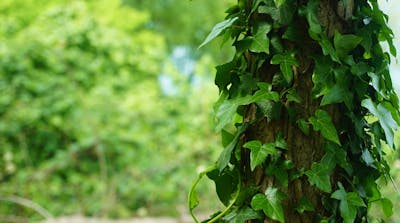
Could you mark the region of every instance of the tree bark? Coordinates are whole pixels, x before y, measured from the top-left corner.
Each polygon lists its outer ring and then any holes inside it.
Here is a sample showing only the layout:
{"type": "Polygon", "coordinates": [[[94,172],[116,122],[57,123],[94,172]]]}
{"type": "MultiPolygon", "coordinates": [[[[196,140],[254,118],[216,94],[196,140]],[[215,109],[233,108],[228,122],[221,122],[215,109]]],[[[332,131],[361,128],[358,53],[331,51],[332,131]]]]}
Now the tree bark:
{"type": "MultiPolygon", "coordinates": [[[[296,122],[291,120],[286,108],[282,108],[280,118],[276,120],[267,120],[267,118],[258,121],[247,130],[244,135],[243,141],[259,140],[265,143],[274,142],[278,134],[282,134],[288,145],[288,150],[283,152],[284,159],[293,161],[296,171],[309,170],[313,162],[319,162],[325,153],[323,146],[324,141],[319,132],[311,131],[309,136],[306,136],[298,127],[296,122]]],[[[256,185],[260,188],[260,192],[264,192],[267,187],[272,186],[277,187],[287,195],[282,205],[285,213],[285,222],[294,223],[308,223],[317,222],[318,215],[326,217],[327,213],[322,204],[322,198],[324,194],[314,186],[311,186],[306,175],[289,182],[288,188],[283,187],[271,176],[265,176],[263,168],[257,168],[253,171],[250,170],[250,152],[244,148],[241,155],[242,169],[245,176],[245,185],[256,185]],[[299,201],[303,197],[307,198],[313,205],[316,211],[299,214],[295,209],[299,201]]],[[[308,31],[308,24],[304,17],[296,15],[293,21],[299,24],[302,35],[305,39],[301,44],[283,43],[286,49],[296,49],[299,63],[299,67],[293,67],[294,75],[293,88],[295,88],[302,100],[302,104],[290,104],[290,108],[297,112],[295,120],[302,117],[306,120],[313,115],[318,108],[321,108],[319,99],[315,99],[311,94],[311,90],[313,87],[312,77],[314,66],[314,62],[311,56],[313,54],[322,55],[320,47],[316,42],[309,38],[308,31]]],[[[320,0],[318,14],[320,23],[325,27],[325,34],[330,38],[332,38],[336,30],[340,32],[347,32],[349,25],[347,21],[352,11],[351,5],[352,1],[347,0],[347,7],[343,5],[341,1],[335,0],[320,0]]],[[[274,71],[278,71],[279,67],[272,65],[267,60],[257,74],[252,74],[267,82],[271,82],[274,71]]],[[[324,106],[323,109],[329,113],[336,124],[343,120],[340,105],[333,106],[324,106]]],[[[256,105],[252,104],[247,107],[244,119],[245,122],[254,121],[256,109],[256,105]]],[[[331,184],[335,186],[338,178],[334,172],[331,177],[331,184]]],[[[298,5],[307,4],[307,1],[298,1],[298,5]]],[[[274,222],[268,218],[263,222],[274,222]]],[[[247,64],[253,64],[249,60],[247,64]]]]}

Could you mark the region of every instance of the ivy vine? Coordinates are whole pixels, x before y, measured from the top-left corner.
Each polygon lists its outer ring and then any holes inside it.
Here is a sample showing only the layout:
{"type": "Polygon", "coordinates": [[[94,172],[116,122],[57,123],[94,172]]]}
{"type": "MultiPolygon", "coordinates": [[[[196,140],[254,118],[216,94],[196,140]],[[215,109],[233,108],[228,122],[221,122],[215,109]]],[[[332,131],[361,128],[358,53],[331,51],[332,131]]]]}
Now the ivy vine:
{"type": "Polygon", "coordinates": [[[216,130],[221,132],[224,148],[215,164],[200,173],[189,194],[189,208],[194,220],[198,222],[193,211],[200,202],[195,188],[204,175],[215,182],[218,197],[227,208],[212,215],[206,222],[263,222],[266,218],[278,222],[285,222],[284,202],[289,196],[284,190],[296,179],[306,178],[310,186],[317,188],[321,194],[322,212],[305,196],[296,201],[295,211],[301,215],[307,212],[317,212],[316,222],[369,222],[368,211],[373,203],[380,203],[387,218],[393,214],[393,206],[388,198],[383,197],[376,182],[381,177],[390,180],[389,166],[385,158],[384,143],[394,149],[394,135],[400,123],[398,98],[393,89],[388,67],[391,55],[396,56],[396,50],[393,44],[393,33],[387,25],[388,17],[379,9],[377,0],[345,0],[341,1],[321,0],[238,0],[237,4],[228,9],[226,20],[216,25],[201,46],[222,35],[224,42],[230,41],[237,51],[232,60],[217,67],[215,82],[220,91],[220,97],[215,106],[216,130]],[[259,124],[261,119],[267,122],[277,122],[287,118],[290,126],[295,126],[306,140],[316,133],[321,139],[324,153],[321,159],[312,163],[309,168],[300,168],[285,154],[294,149],[287,141],[289,137],[281,132],[274,135],[274,140],[267,141],[245,138],[247,130],[259,124]],[[274,179],[274,183],[263,187],[245,182],[246,176],[243,165],[243,156],[246,152],[249,156],[248,171],[253,173],[260,169],[262,174],[274,179]],[[325,3],[335,3],[335,17],[341,19],[332,27],[320,21],[325,3]],[[312,74],[312,86],[308,90],[313,102],[306,101],[299,87],[307,72],[312,74]],[[303,104],[308,107],[310,103],[318,103],[309,117],[301,117],[295,106],[303,104]],[[301,51],[305,44],[317,47],[306,52],[301,51]],[[388,43],[390,53],[383,51],[382,42],[388,43]],[[340,120],[333,115],[332,109],[339,112],[340,120]]]}

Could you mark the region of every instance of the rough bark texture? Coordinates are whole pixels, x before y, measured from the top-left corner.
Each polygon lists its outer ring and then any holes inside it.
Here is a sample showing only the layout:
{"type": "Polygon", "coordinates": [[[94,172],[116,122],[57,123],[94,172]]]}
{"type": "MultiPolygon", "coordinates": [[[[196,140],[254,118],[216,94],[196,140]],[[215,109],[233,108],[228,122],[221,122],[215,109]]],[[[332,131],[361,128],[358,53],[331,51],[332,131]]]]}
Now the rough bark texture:
{"type": "MultiPolygon", "coordinates": [[[[259,121],[253,126],[247,130],[242,140],[247,141],[256,139],[266,143],[273,142],[280,131],[288,145],[289,150],[283,155],[287,160],[291,160],[294,164],[297,170],[306,170],[310,169],[313,162],[319,162],[325,153],[323,146],[323,140],[318,132],[312,131],[308,137],[302,133],[295,122],[289,120],[289,115],[286,109],[282,107],[280,119],[276,121],[271,121],[266,119],[259,121]]],[[[308,178],[304,175],[296,180],[290,182],[287,189],[276,183],[273,177],[265,176],[263,169],[259,168],[252,172],[250,171],[249,162],[249,154],[248,150],[242,150],[242,169],[247,177],[246,182],[247,185],[259,185],[261,193],[269,186],[279,187],[289,197],[284,201],[283,208],[285,212],[285,221],[291,223],[308,223],[317,222],[317,215],[325,216],[327,214],[322,204],[323,193],[308,182],[308,178]],[[295,208],[302,197],[306,197],[311,201],[315,208],[315,212],[305,212],[301,215],[295,211],[295,208]]],[[[322,54],[319,46],[309,38],[307,32],[308,28],[305,19],[300,17],[294,19],[302,28],[305,39],[301,45],[285,44],[286,48],[296,48],[298,55],[299,67],[293,67],[295,75],[293,84],[302,99],[302,104],[289,104],[296,112],[296,118],[302,118],[307,119],[314,115],[316,109],[320,108],[320,100],[314,99],[311,94],[311,89],[313,88],[312,75],[314,65],[313,60],[310,56],[312,52],[322,54]]],[[[340,0],[321,0],[319,7],[319,18],[320,22],[325,28],[326,35],[331,39],[336,29],[341,32],[346,32],[349,26],[347,20],[352,12],[352,2],[345,7],[340,0]]],[[[255,75],[269,82],[272,80],[272,76],[279,68],[266,62],[259,73],[255,75]]],[[[342,118],[339,106],[325,106],[323,109],[329,112],[332,118],[334,123],[340,122],[342,118]]],[[[245,117],[245,121],[255,120],[254,119],[256,109],[255,105],[249,105],[245,117]]],[[[332,180],[332,185],[334,185],[337,178],[333,173],[332,180]]],[[[307,1],[299,1],[298,4],[306,4],[307,1]]],[[[275,222],[265,218],[265,222],[275,222]]],[[[348,3],[353,1],[347,0],[348,3]]]]}

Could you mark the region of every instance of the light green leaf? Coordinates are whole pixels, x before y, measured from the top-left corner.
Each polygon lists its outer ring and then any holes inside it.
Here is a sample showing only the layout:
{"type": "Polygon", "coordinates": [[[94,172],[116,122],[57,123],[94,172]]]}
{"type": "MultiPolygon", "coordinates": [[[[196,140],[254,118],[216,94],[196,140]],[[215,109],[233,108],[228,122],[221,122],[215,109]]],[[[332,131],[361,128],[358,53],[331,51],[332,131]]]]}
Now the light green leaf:
{"type": "Polygon", "coordinates": [[[250,159],[250,165],[252,172],[255,168],[255,167],[263,163],[269,154],[270,155],[276,155],[279,153],[278,152],[275,148],[274,144],[270,143],[266,144],[262,144],[261,142],[257,140],[252,140],[254,141],[250,141],[243,145],[244,148],[247,148],[251,150],[250,159]]]}
{"type": "Polygon", "coordinates": [[[285,53],[283,54],[277,54],[273,56],[271,60],[271,64],[280,64],[280,69],[283,75],[283,76],[287,83],[291,83],[293,78],[293,70],[292,66],[294,65],[296,66],[299,64],[298,63],[294,55],[295,54],[285,53]]]}
{"type": "Polygon", "coordinates": [[[394,131],[398,129],[398,126],[391,113],[389,109],[386,108],[384,104],[380,103],[377,105],[370,99],[364,99],[361,104],[364,107],[368,109],[370,113],[379,119],[379,123],[380,125],[383,129],[385,133],[386,139],[387,144],[391,147],[393,147],[393,143],[394,131]]]}
{"type": "Polygon", "coordinates": [[[235,99],[230,99],[223,101],[221,105],[218,108],[215,116],[216,118],[217,123],[216,127],[216,131],[219,131],[224,127],[231,122],[233,117],[236,112],[237,108],[241,105],[245,105],[249,104],[253,102],[253,100],[252,96],[248,95],[247,96],[234,98],[235,99]]]}
{"type": "Polygon", "coordinates": [[[325,111],[320,109],[317,109],[315,113],[315,117],[310,117],[308,121],[312,124],[315,131],[321,131],[322,136],[326,139],[333,142],[338,143],[336,144],[341,145],[338,136],[336,129],[332,122],[330,115],[325,111]]]}
{"type": "Polygon", "coordinates": [[[239,17],[234,17],[226,20],[215,25],[212,30],[210,34],[208,35],[204,41],[199,47],[200,48],[202,47],[220,35],[223,31],[231,26],[238,18],[239,17]]]}
{"type": "Polygon", "coordinates": [[[382,198],[381,201],[381,206],[384,213],[387,218],[391,217],[393,214],[393,204],[390,200],[386,198],[382,198]]]}
{"type": "Polygon", "coordinates": [[[330,170],[320,163],[313,163],[311,169],[305,172],[308,177],[309,181],[311,185],[314,185],[321,190],[325,192],[330,193],[331,191],[330,174],[331,170],[330,170]]]}
{"type": "Polygon", "coordinates": [[[277,188],[268,187],[264,194],[257,194],[252,198],[251,205],[254,210],[263,210],[267,217],[280,222],[283,223],[285,222],[283,209],[281,203],[282,198],[279,194],[279,192],[277,188]]]}
{"type": "Polygon", "coordinates": [[[349,204],[356,206],[362,207],[366,207],[365,203],[364,202],[359,195],[355,192],[350,192],[348,193],[347,194],[347,199],[349,204]]]}
{"type": "Polygon", "coordinates": [[[267,23],[256,23],[254,27],[253,34],[251,38],[252,41],[249,47],[249,50],[253,52],[259,53],[264,52],[268,54],[269,54],[269,49],[270,41],[268,37],[267,38],[267,34],[271,29],[271,25],[267,23]]]}
{"type": "Polygon", "coordinates": [[[275,5],[278,9],[282,4],[284,4],[286,0],[274,0],[275,5]]]}

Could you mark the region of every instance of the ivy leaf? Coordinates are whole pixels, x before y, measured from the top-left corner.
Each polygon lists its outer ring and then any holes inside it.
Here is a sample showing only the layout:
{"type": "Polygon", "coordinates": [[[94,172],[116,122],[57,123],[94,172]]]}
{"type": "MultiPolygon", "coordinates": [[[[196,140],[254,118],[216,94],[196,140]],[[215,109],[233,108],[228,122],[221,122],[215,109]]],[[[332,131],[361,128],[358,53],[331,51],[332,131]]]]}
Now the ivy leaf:
{"type": "Polygon", "coordinates": [[[239,17],[232,17],[234,18],[230,18],[219,23],[214,26],[211,32],[206,38],[204,41],[199,47],[200,48],[202,47],[217,37],[226,29],[230,27],[238,18],[239,17]]]}
{"type": "Polygon", "coordinates": [[[303,214],[305,210],[306,211],[313,211],[315,210],[313,205],[306,197],[302,197],[297,205],[297,207],[295,209],[298,213],[303,214]]]}
{"type": "Polygon", "coordinates": [[[215,188],[219,199],[224,205],[228,206],[233,194],[234,194],[237,189],[237,185],[238,181],[237,177],[237,173],[236,173],[228,168],[227,168],[222,172],[220,174],[220,171],[216,169],[212,171],[207,173],[207,177],[212,180],[215,184],[215,188]]]}
{"type": "Polygon", "coordinates": [[[393,204],[390,200],[386,198],[382,198],[381,201],[381,206],[384,213],[387,218],[391,217],[393,214],[393,204]]]}
{"type": "Polygon", "coordinates": [[[308,123],[303,119],[299,119],[298,121],[297,119],[297,123],[299,128],[304,134],[308,136],[310,133],[310,128],[308,123]]]}
{"type": "Polygon", "coordinates": [[[266,144],[262,144],[261,142],[257,140],[252,140],[254,141],[250,141],[243,145],[244,148],[247,148],[251,150],[250,159],[250,164],[252,172],[255,168],[255,167],[263,163],[269,154],[270,155],[276,155],[279,153],[276,149],[274,144],[270,143],[266,144]]]}
{"type": "Polygon", "coordinates": [[[351,110],[352,110],[353,106],[354,106],[352,102],[353,100],[353,95],[350,90],[346,89],[342,84],[338,83],[328,90],[328,91],[323,97],[321,101],[321,106],[327,105],[335,103],[339,103],[344,102],[347,107],[351,110]]]}
{"type": "Polygon", "coordinates": [[[282,4],[284,4],[286,0],[274,0],[275,5],[278,9],[282,4]]]}
{"type": "Polygon", "coordinates": [[[237,108],[242,105],[247,105],[253,102],[253,97],[249,95],[246,95],[248,96],[233,98],[235,99],[227,99],[224,101],[222,103],[218,108],[215,116],[217,123],[216,127],[216,131],[219,131],[224,127],[231,122],[233,117],[236,112],[237,108]]]}
{"type": "Polygon", "coordinates": [[[319,21],[318,16],[318,11],[319,1],[317,0],[309,0],[306,7],[302,10],[306,13],[301,13],[304,14],[305,14],[307,20],[310,28],[309,27],[309,31],[312,37],[315,39],[316,35],[316,34],[320,34],[322,32],[322,28],[319,21]]]}
{"type": "Polygon", "coordinates": [[[383,129],[385,133],[386,139],[386,141],[389,146],[393,148],[393,143],[394,131],[397,130],[398,126],[396,122],[393,118],[392,114],[389,109],[387,109],[383,103],[379,103],[377,106],[371,99],[364,99],[361,104],[364,107],[368,109],[370,113],[379,119],[379,123],[380,125],[383,129]]]}
{"type": "Polygon", "coordinates": [[[279,132],[276,137],[275,142],[275,146],[279,148],[287,150],[288,148],[288,146],[285,140],[280,132],[279,132]]]}
{"type": "Polygon", "coordinates": [[[330,174],[331,170],[326,167],[323,163],[313,163],[311,169],[305,172],[308,177],[309,181],[311,185],[314,185],[321,190],[325,192],[330,193],[331,191],[330,174]]]}
{"type": "Polygon", "coordinates": [[[315,113],[315,117],[310,117],[308,121],[312,124],[315,131],[321,131],[322,136],[326,139],[330,141],[334,142],[339,145],[341,145],[338,136],[336,129],[332,122],[330,115],[325,111],[320,109],[317,109],[315,113]]]}
{"type": "Polygon", "coordinates": [[[280,222],[283,223],[285,222],[283,209],[281,204],[282,196],[281,197],[277,188],[268,187],[264,194],[257,194],[252,198],[251,205],[254,210],[263,210],[267,217],[280,222]]]}
{"type": "Polygon", "coordinates": [[[247,125],[243,125],[239,127],[234,137],[230,143],[226,146],[220,155],[219,159],[217,161],[217,166],[220,171],[222,171],[228,164],[231,158],[232,152],[233,150],[236,146],[239,138],[242,133],[247,129],[247,125]]]}
{"type": "Polygon", "coordinates": [[[246,208],[236,209],[235,209],[224,217],[224,220],[228,222],[229,223],[242,223],[248,221],[246,220],[260,219],[263,217],[261,213],[254,210],[249,207],[244,207],[246,208]]]}
{"type": "Polygon", "coordinates": [[[347,193],[343,187],[343,186],[339,181],[339,189],[332,194],[331,197],[340,201],[340,203],[339,207],[340,213],[344,221],[344,223],[353,223],[356,217],[357,209],[358,206],[365,207],[365,205],[363,201],[358,194],[354,193],[356,192],[351,192],[347,193]]]}
{"type": "Polygon", "coordinates": [[[333,47],[331,41],[324,35],[322,35],[320,40],[319,43],[322,49],[324,55],[329,55],[333,61],[340,63],[340,61],[336,51],[333,47]]]}
{"type": "Polygon", "coordinates": [[[268,37],[267,38],[267,34],[271,29],[271,25],[267,23],[256,23],[253,30],[253,35],[251,38],[252,41],[249,47],[249,50],[253,52],[259,53],[264,52],[268,54],[269,54],[269,49],[270,41],[268,37]]]}
{"type": "Polygon", "coordinates": [[[293,78],[293,72],[292,67],[293,65],[297,66],[298,64],[297,60],[296,59],[293,54],[287,53],[283,53],[285,54],[277,54],[273,56],[271,60],[271,64],[280,64],[280,69],[283,75],[283,76],[287,83],[291,83],[293,78]]]}
{"type": "Polygon", "coordinates": [[[232,72],[235,66],[235,61],[232,61],[225,64],[217,66],[216,69],[217,70],[215,79],[215,83],[218,87],[220,91],[225,90],[231,81],[231,78],[232,72]]]}
{"type": "Polygon", "coordinates": [[[348,35],[343,35],[338,32],[335,32],[334,39],[334,45],[337,53],[339,57],[343,58],[352,50],[359,44],[361,43],[362,39],[362,38],[355,35],[347,34],[348,35]]]}

